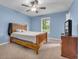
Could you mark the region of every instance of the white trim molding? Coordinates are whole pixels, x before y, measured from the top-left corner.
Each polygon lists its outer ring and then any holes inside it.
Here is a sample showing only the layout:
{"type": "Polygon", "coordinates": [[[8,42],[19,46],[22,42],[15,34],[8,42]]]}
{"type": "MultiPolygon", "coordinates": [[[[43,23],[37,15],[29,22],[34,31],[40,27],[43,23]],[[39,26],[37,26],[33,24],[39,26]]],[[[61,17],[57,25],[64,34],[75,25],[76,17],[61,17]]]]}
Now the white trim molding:
{"type": "Polygon", "coordinates": [[[0,43],[0,45],[4,45],[9,43],[10,42],[6,42],[4,43],[0,43]]]}
{"type": "Polygon", "coordinates": [[[47,38],[49,39],[60,40],[62,40],[60,38],[50,37],[47,38]]]}

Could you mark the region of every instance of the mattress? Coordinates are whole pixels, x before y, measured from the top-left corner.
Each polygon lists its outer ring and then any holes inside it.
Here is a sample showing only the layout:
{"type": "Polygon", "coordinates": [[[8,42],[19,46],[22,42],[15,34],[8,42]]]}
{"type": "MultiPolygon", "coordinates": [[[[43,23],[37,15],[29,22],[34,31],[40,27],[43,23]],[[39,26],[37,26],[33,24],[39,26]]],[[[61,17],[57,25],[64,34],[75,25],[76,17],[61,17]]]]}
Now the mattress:
{"type": "Polygon", "coordinates": [[[13,37],[23,40],[28,41],[34,43],[36,43],[36,36],[42,34],[46,32],[34,32],[28,31],[26,32],[13,32],[11,35],[11,37],[13,37]]]}

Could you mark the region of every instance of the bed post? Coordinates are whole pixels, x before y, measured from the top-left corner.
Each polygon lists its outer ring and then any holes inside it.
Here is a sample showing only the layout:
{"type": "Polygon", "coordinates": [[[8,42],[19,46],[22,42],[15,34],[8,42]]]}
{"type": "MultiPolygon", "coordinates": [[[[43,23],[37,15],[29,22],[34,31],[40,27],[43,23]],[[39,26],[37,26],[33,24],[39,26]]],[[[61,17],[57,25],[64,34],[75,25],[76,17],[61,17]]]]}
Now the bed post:
{"type": "Polygon", "coordinates": [[[39,48],[36,49],[36,54],[40,53],[39,52],[39,48]]]}
{"type": "Polygon", "coordinates": [[[10,36],[10,43],[12,43],[12,41],[14,38],[10,36]]]}
{"type": "Polygon", "coordinates": [[[12,38],[10,36],[10,44],[12,41],[11,40],[12,38]]]}
{"type": "Polygon", "coordinates": [[[45,35],[46,37],[45,36],[46,40],[46,44],[47,42],[48,36],[47,38],[48,34],[47,36],[47,31],[45,35]]]}
{"type": "Polygon", "coordinates": [[[40,43],[39,42],[39,36],[37,34],[36,39],[36,46],[37,44],[36,50],[36,54],[39,54],[40,43]]]}

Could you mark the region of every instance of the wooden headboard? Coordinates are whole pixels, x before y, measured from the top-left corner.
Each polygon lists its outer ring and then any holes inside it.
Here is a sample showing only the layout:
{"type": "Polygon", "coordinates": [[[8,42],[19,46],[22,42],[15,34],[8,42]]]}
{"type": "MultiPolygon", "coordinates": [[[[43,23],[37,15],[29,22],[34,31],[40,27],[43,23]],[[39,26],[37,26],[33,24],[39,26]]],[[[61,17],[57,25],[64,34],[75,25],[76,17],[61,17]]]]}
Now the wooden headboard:
{"type": "Polygon", "coordinates": [[[22,24],[12,23],[12,32],[16,32],[16,28],[17,29],[27,30],[27,25],[22,24]]]}

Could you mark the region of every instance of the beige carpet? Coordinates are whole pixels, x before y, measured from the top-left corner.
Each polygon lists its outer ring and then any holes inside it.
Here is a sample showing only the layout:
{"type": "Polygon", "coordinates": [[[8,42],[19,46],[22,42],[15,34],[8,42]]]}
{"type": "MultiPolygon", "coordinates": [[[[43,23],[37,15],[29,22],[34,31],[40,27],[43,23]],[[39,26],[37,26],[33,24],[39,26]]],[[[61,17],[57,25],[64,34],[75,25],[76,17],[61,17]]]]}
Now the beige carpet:
{"type": "Polygon", "coordinates": [[[13,44],[13,43],[1,46],[0,47],[0,59],[68,59],[61,56],[61,47],[59,43],[54,41],[55,42],[48,42],[48,43],[43,45],[40,49],[39,53],[37,56],[35,53],[32,49],[26,48],[23,47],[16,44],[13,44]]]}

